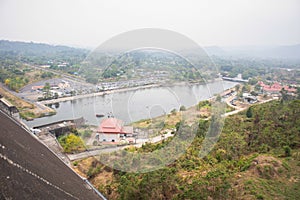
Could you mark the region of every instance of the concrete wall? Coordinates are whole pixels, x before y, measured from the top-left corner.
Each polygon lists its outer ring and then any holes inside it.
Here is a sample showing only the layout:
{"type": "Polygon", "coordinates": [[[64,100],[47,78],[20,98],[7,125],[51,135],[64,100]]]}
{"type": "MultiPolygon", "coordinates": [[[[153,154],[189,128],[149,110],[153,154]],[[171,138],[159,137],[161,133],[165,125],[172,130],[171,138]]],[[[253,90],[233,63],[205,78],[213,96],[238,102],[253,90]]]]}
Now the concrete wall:
{"type": "Polygon", "coordinates": [[[121,138],[120,139],[120,134],[111,134],[99,133],[99,141],[102,142],[106,141],[107,142],[114,142],[112,141],[116,142],[119,142],[121,138]]]}

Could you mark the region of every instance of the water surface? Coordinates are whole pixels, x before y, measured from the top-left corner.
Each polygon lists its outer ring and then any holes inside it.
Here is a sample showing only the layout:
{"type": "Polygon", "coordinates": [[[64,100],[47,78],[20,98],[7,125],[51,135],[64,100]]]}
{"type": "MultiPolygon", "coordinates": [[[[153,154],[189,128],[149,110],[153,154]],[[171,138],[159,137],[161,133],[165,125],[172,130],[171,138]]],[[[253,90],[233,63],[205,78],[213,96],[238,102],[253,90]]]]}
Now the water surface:
{"type": "Polygon", "coordinates": [[[173,109],[179,109],[181,105],[188,107],[195,105],[200,101],[207,99],[218,93],[230,88],[234,87],[237,83],[225,81],[212,82],[214,83],[190,85],[183,85],[168,87],[159,87],[143,89],[132,91],[121,92],[99,96],[90,97],[59,103],[59,107],[55,108],[58,113],[55,115],[36,119],[32,121],[24,121],[30,127],[31,127],[57,121],[82,117],[85,119],[87,124],[94,125],[98,125],[102,118],[97,118],[95,114],[103,114],[106,116],[109,114],[122,120],[126,123],[130,123],[138,120],[156,117],[169,112],[173,109]]]}

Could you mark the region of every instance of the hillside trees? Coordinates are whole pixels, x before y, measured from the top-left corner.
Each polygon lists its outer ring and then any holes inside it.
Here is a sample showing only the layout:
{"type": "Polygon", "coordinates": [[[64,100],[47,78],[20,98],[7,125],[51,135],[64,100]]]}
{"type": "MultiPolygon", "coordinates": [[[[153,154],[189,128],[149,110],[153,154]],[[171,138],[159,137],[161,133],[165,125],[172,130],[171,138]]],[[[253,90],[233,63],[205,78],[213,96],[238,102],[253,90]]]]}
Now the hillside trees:
{"type": "MultiPolygon", "coordinates": [[[[211,120],[200,120],[197,127],[197,133],[191,145],[186,149],[186,153],[179,157],[176,161],[161,169],[146,173],[134,173],[118,172],[113,174],[112,178],[114,186],[109,185],[100,191],[113,199],[117,196],[109,196],[109,195],[115,192],[120,199],[238,199],[245,194],[239,194],[239,189],[248,194],[253,194],[253,198],[260,198],[265,196],[254,193],[262,187],[257,187],[253,190],[249,189],[252,184],[263,183],[267,188],[268,193],[271,187],[273,193],[269,195],[285,195],[291,192],[280,191],[276,191],[282,187],[282,180],[289,181],[288,175],[278,173],[283,170],[289,174],[284,168],[279,168],[278,172],[274,178],[260,174],[270,172],[273,163],[271,161],[265,168],[256,160],[258,156],[265,157],[265,153],[271,154],[275,157],[289,157],[283,162],[293,159],[294,151],[299,153],[300,141],[300,100],[293,100],[282,103],[279,101],[272,101],[264,104],[254,105],[250,108],[252,115],[250,118],[246,116],[247,111],[226,118],[219,140],[215,143],[214,147],[207,155],[199,156],[203,143],[211,124],[211,120]],[[259,174],[250,174],[257,170],[259,174]],[[249,173],[252,179],[247,181],[249,173]],[[246,185],[243,185],[243,180],[247,180],[246,185]],[[280,179],[275,178],[281,176],[280,179]]],[[[191,136],[186,133],[193,127],[187,126],[183,120],[176,125],[177,129],[175,135],[180,137],[191,136]]],[[[154,152],[168,143],[168,141],[162,144],[148,144],[143,147],[135,150],[139,152],[154,152]]],[[[95,175],[93,180],[96,181],[100,178],[95,175]]],[[[294,187],[286,186],[289,188],[297,187],[297,183],[293,183],[294,187]]],[[[287,164],[283,164],[288,170],[291,170],[287,164]]],[[[279,162],[275,164],[280,166],[279,162]]]]}

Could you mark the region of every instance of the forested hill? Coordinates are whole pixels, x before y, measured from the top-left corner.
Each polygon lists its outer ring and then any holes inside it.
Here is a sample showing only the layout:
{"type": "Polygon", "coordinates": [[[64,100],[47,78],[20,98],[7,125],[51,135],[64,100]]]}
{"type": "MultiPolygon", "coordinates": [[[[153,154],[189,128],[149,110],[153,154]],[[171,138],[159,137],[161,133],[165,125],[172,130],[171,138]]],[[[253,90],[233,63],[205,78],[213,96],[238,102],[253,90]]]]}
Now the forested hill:
{"type": "Polygon", "coordinates": [[[239,58],[243,58],[270,59],[280,60],[291,61],[296,61],[298,64],[300,60],[300,44],[295,44],[297,45],[274,46],[246,46],[218,47],[214,46],[208,47],[205,48],[209,55],[214,55],[220,57],[230,58],[231,57],[239,58]]]}
{"type": "MultiPolygon", "coordinates": [[[[75,164],[77,168],[88,176],[93,183],[110,199],[299,199],[300,191],[300,99],[291,101],[275,101],[253,106],[248,110],[227,118],[219,141],[211,152],[203,158],[199,157],[199,153],[205,133],[210,122],[204,120],[199,122],[199,130],[193,143],[188,149],[185,154],[172,164],[160,170],[142,174],[136,173],[127,173],[109,169],[96,160],[91,158],[75,164]]],[[[147,144],[135,151],[149,152],[163,147],[167,142],[160,144],[147,144]]],[[[133,152],[134,148],[129,150],[133,152]]]]}
{"type": "Polygon", "coordinates": [[[65,46],[60,46],[39,43],[27,42],[19,42],[3,40],[0,40],[0,58],[5,59],[12,59],[25,62],[36,62],[39,64],[44,64],[45,61],[58,60],[67,62],[74,61],[79,61],[85,58],[89,51],[85,49],[74,48],[65,46]]]}

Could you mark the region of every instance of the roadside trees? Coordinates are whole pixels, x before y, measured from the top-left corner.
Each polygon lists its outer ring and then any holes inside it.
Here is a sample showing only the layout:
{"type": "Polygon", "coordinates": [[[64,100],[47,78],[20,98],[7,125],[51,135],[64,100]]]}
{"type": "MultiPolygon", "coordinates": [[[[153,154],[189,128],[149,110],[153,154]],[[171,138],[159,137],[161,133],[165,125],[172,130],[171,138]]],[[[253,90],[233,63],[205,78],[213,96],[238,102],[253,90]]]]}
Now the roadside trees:
{"type": "Polygon", "coordinates": [[[47,82],[46,82],[43,88],[43,95],[45,100],[47,100],[51,98],[51,94],[50,90],[51,88],[49,83],[47,82]]]}

